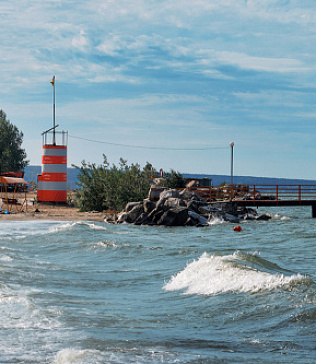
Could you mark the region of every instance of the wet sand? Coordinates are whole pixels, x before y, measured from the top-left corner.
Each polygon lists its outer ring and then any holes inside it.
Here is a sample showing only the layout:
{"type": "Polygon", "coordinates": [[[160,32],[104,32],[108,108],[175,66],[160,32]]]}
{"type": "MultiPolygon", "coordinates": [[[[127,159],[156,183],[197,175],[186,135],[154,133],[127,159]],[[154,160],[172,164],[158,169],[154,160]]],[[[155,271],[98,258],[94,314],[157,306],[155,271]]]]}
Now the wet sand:
{"type": "Polygon", "coordinates": [[[63,221],[103,221],[105,217],[105,212],[80,212],[78,208],[65,204],[41,203],[34,203],[34,195],[30,194],[27,194],[27,207],[24,206],[23,211],[18,211],[22,208],[19,205],[15,206],[13,205],[9,214],[2,213],[5,211],[10,209],[5,205],[2,205],[2,211],[0,214],[0,221],[28,220],[41,219],[63,221]]]}

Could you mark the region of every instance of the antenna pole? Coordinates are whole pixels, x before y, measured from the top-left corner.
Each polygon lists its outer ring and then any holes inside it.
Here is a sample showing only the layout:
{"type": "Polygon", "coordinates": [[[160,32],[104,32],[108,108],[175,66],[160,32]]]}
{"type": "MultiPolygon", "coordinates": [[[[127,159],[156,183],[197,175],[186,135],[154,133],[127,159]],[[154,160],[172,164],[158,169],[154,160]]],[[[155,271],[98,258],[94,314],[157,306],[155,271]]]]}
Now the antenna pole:
{"type": "Polygon", "coordinates": [[[53,145],[56,145],[56,141],[55,128],[56,128],[55,123],[55,111],[56,107],[55,102],[55,76],[53,76],[53,78],[51,82],[50,83],[52,84],[53,88],[53,145]]]}

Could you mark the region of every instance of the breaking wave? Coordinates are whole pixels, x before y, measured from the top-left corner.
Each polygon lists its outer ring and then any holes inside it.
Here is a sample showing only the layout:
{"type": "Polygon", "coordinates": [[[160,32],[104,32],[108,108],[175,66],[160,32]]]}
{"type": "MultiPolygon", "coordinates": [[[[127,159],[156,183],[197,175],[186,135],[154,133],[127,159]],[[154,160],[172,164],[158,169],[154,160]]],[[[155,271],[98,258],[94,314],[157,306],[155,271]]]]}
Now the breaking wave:
{"type": "Polygon", "coordinates": [[[300,274],[294,274],[279,267],[275,264],[254,255],[237,252],[231,255],[219,256],[209,255],[205,251],[199,259],[188,264],[185,269],[174,276],[164,286],[164,290],[169,291],[184,290],[184,294],[213,295],[230,292],[249,293],[256,293],[264,291],[270,291],[281,287],[285,289],[294,284],[307,284],[312,283],[310,279],[300,274]]]}

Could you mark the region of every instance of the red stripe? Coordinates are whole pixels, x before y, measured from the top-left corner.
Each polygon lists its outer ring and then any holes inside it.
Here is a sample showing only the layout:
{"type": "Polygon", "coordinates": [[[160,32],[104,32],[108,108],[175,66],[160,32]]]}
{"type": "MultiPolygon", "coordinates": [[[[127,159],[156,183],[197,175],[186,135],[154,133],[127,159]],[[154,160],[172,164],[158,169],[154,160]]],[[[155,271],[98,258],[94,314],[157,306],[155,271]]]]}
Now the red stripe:
{"type": "Polygon", "coordinates": [[[55,146],[45,145],[44,144],[43,149],[67,149],[67,147],[65,146],[55,146]]]}
{"type": "Polygon", "coordinates": [[[67,164],[67,157],[65,156],[42,156],[42,164],[67,164]]]}
{"type": "Polygon", "coordinates": [[[52,191],[42,190],[38,190],[37,193],[37,200],[41,202],[67,202],[67,191],[52,191]]]}

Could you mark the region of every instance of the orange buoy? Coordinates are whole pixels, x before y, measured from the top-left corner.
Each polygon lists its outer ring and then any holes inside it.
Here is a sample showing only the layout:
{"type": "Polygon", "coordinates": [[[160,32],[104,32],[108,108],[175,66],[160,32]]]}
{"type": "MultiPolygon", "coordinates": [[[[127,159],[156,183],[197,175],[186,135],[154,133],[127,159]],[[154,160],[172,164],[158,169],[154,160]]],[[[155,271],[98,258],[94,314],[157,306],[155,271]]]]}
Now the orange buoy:
{"type": "Polygon", "coordinates": [[[242,231],[242,229],[240,225],[238,225],[234,227],[233,230],[233,231],[240,232],[242,231]]]}

